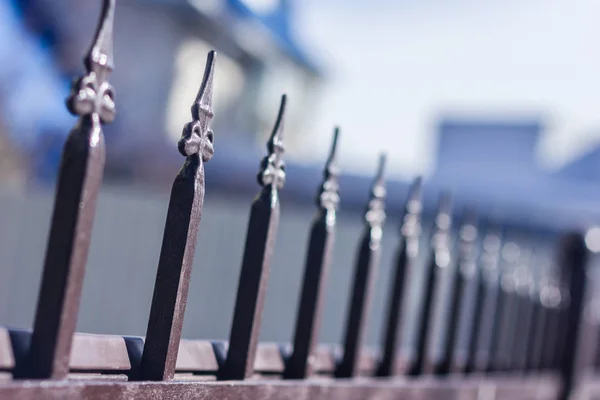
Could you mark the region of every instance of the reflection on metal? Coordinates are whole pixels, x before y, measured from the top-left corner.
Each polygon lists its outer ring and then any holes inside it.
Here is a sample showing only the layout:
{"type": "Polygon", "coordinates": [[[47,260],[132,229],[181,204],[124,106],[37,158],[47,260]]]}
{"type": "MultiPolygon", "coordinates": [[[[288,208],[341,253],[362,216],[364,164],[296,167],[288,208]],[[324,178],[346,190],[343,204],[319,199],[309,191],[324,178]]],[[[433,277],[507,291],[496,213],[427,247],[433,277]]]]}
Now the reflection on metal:
{"type": "Polygon", "coordinates": [[[393,277],[391,281],[386,322],[384,326],[384,335],[382,345],[383,350],[376,374],[382,377],[398,374],[402,355],[398,351],[401,341],[401,325],[404,321],[402,313],[404,306],[403,302],[406,296],[407,289],[406,274],[414,269],[419,249],[419,240],[421,233],[422,193],[422,180],[419,176],[412,184],[405,207],[400,233],[400,241],[393,277]]]}
{"type": "Polygon", "coordinates": [[[112,121],[115,116],[114,90],[107,80],[113,68],[113,28],[115,0],[104,0],[98,26],[93,43],[85,58],[86,74],[74,82],[67,104],[69,110],[80,117],[76,125],[70,133],[65,144],[59,174],[53,215],[30,348],[26,365],[18,368],[17,375],[29,378],[48,378],[61,379],[67,376],[69,369],[69,360],[76,323],[93,223],[97,194],[102,181],[105,158],[104,138],[101,125],[112,121]]]}
{"type": "Polygon", "coordinates": [[[420,305],[415,326],[417,334],[414,358],[410,361],[410,365],[408,369],[408,374],[413,376],[422,374],[426,363],[429,362],[429,351],[428,346],[433,331],[429,328],[432,324],[434,307],[435,290],[438,286],[443,272],[450,266],[450,251],[449,244],[452,219],[451,214],[452,210],[451,195],[447,192],[441,195],[431,238],[429,259],[425,265],[425,279],[424,290],[421,294],[420,305]]]}
{"type": "Polygon", "coordinates": [[[381,250],[380,246],[385,218],[385,202],[386,192],[384,178],[384,173],[386,157],[383,153],[379,159],[378,169],[371,188],[370,198],[364,218],[365,224],[358,255],[345,330],[342,358],[334,374],[338,377],[346,378],[358,375],[361,354],[371,298],[381,250]]]}
{"type": "Polygon", "coordinates": [[[339,186],[338,180],[339,172],[336,161],[339,132],[339,128],[335,128],[331,150],[325,166],[323,180],[318,193],[317,200],[318,210],[311,227],[305,269],[293,342],[292,353],[286,365],[284,376],[289,379],[303,379],[313,374],[314,370],[315,353],[318,336],[323,301],[324,289],[332,253],[337,210],[340,199],[338,194],[339,186]]]}
{"type": "Polygon", "coordinates": [[[280,206],[278,192],[285,184],[285,167],[282,157],[284,151],[283,142],[283,128],[287,97],[283,94],[277,119],[267,146],[268,154],[262,161],[257,179],[262,188],[252,205],[247,234],[229,343],[226,358],[219,373],[219,379],[229,380],[250,378],[253,374],[257,347],[268,280],[279,220],[280,206]]]}
{"type": "Polygon", "coordinates": [[[586,296],[586,271],[588,250],[595,251],[597,232],[562,234],[556,268],[531,256],[530,244],[545,237],[520,229],[520,240],[502,242],[499,228],[488,225],[478,261],[478,226],[475,216],[467,215],[454,240],[450,196],[442,194],[429,243],[430,251],[423,266],[417,257],[421,236],[421,217],[427,217],[420,178],[410,188],[403,216],[398,254],[393,268],[382,344],[379,355],[366,349],[364,338],[381,248],[387,194],[384,179],[385,155],[381,156],[364,216],[364,229],[359,245],[341,359],[335,346],[318,346],[318,333],[340,199],[337,160],[338,128],[335,132],[317,197],[317,212],[311,227],[293,345],[258,343],[267,286],[280,215],[279,193],[286,180],[283,139],[286,96],[282,97],[279,112],[257,177],[261,190],[252,204],[229,342],[212,342],[194,339],[180,339],[204,196],[204,164],[214,156],[214,137],[211,129],[215,52],[209,53],[201,86],[191,110],[192,120],[186,124],[177,148],[186,159],[172,186],[147,330],[146,338],[74,333],[76,324],[96,202],[104,168],[104,141],[101,127],[115,118],[114,91],[107,79],[113,68],[112,31],[115,0],[104,0],[99,26],[85,62],[86,74],[75,82],[67,103],[69,110],[80,117],[65,145],[33,331],[0,328],[0,399],[74,398],[79,399],[171,398],[264,400],[269,399],[351,400],[370,399],[473,398],[492,395],[499,400],[521,398],[564,400],[584,388],[597,398],[600,388],[586,377],[598,365],[590,341],[581,339],[583,309],[593,309],[586,296]],[[406,271],[422,269],[426,277],[417,312],[415,356],[406,366],[400,354],[400,333],[408,324],[403,313],[407,284],[406,271]],[[451,319],[442,329],[447,333],[441,358],[436,358],[428,347],[438,328],[433,321],[434,300],[440,302],[440,284],[451,264],[457,264],[449,303],[451,319]],[[442,380],[419,378],[431,372],[441,374],[477,372],[466,379],[460,376],[442,380]],[[414,379],[373,379],[403,374],[418,376],[414,379]]]}
{"type": "Polygon", "coordinates": [[[208,55],[203,80],[196,98],[191,108],[192,120],[184,126],[182,136],[178,143],[178,149],[186,159],[173,183],[165,227],[145,343],[139,371],[139,379],[148,380],[171,380],[174,375],[187,299],[188,290],[205,192],[204,171],[204,163],[212,159],[214,138],[210,125],[213,116],[212,103],[213,85],[216,53],[212,50],[208,55]]]}

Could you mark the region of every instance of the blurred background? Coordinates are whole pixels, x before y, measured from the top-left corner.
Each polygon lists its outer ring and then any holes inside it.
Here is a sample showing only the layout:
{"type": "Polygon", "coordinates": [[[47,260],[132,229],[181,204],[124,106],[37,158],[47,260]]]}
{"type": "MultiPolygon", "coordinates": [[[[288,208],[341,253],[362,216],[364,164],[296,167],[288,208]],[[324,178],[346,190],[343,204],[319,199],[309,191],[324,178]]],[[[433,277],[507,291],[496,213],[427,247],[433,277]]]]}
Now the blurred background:
{"type": "MultiPolygon", "coordinates": [[[[354,261],[370,182],[379,152],[388,152],[388,214],[382,257],[367,338],[371,344],[379,339],[386,292],[398,239],[398,229],[408,184],[417,174],[425,177],[425,238],[440,190],[453,190],[458,219],[465,207],[474,207],[483,220],[502,223],[508,245],[502,263],[511,266],[526,264],[535,276],[552,269],[555,234],[567,228],[585,229],[600,220],[600,98],[598,39],[600,3],[593,0],[492,0],[486,1],[456,0],[117,0],[115,31],[115,70],[109,79],[116,91],[117,119],[105,128],[107,155],[104,184],[98,205],[78,327],[80,331],[141,335],[145,332],[171,183],[183,160],[175,147],[201,81],[207,51],[218,50],[214,100],[215,157],[206,165],[207,189],[183,336],[197,338],[226,338],[229,332],[250,203],[258,188],[255,176],[283,92],[290,96],[285,128],[287,181],[282,193],[282,214],[262,330],[263,340],[288,341],[291,337],[315,195],[334,126],[340,124],[341,207],[321,337],[325,342],[340,342],[354,261]]],[[[75,121],[63,105],[72,79],[83,71],[82,59],[90,44],[100,9],[101,0],[0,0],[0,325],[31,327],[53,202],[53,189],[64,140],[75,121]]],[[[410,298],[417,299],[421,278],[416,268],[410,298]]],[[[593,230],[588,245],[600,250],[600,234],[593,230]]],[[[428,258],[427,241],[423,239],[422,263],[428,258]]]]}

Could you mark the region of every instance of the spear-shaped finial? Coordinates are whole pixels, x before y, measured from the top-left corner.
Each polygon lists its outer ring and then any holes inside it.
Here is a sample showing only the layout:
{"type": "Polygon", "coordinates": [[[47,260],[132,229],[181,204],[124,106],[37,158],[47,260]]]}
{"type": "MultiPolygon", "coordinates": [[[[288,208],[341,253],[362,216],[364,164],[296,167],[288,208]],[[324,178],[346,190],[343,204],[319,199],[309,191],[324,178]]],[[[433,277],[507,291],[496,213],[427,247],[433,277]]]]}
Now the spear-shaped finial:
{"type": "Polygon", "coordinates": [[[193,120],[185,125],[182,136],[178,143],[178,149],[183,156],[189,157],[195,154],[202,156],[202,162],[207,162],[212,158],[214,151],[213,145],[214,141],[214,134],[209,125],[213,117],[212,101],[213,87],[213,79],[216,57],[216,53],[213,49],[208,54],[204,73],[202,83],[196,98],[191,108],[191,112],[193,120]]]}
{"type": "Polygon", "coordinates": [[[381,229],[386,217],[385,208],[385,201],[386,191],[384,178],[384,174],[386,162],[386,154],[382,153],[379,157],[377,173],[376,174],[371,187],[370,198],[365,216],[365,220],[371,227],[371,229],[381,229]]]}
{"type": "Polygon", "coordinates": [[[67,100],[67,107],[72,114],[82,116],[92,115],[92,119],[95,124],[100,122],[109,123],[113,121],[116,113],[114,99],[114,89],[107,80],[108,76],[114,67],[113,52],[113,33],[115,0],[104,0],[101,14],[94,40],[89,51],[84,60],[87,71],[85,75],[74,81],[69,98],[67,100]]]}
{"type": "Polygon", "coordinates": [[[271,185],[278,190],[282,188],[285,182],[285,165],[282,156],[284,152],[283,135],[284,120],[287,97],[284,93],[281,99],[280,107],[276,121],[269,140],[267,144],[268,155],[264,157],[261,163],[261,168],[257,177],[258,181],[261,186],[271,185]]]}
{"type": "Polygon", "coordinates": [[[97,64],[104,66],[112,71],[114,67],[113,48],[113,34],[114,20],[115,0],[103,0],[102,9],[93,42],[85,58],[85,62],[86,66],[89,70],[93,70],[93,64],[97,64]]]}
{"type": "Polygon", "coordinates": [[[337,146],[339,134],[339,127],[335,127],[329,156],[326,162],[323,174],[323,181],[320,188],[317,199],[317,205],[324,209],[336,210],[340,201],[338,192],[339,188],[339,169],[337,165],[337,146]]]}

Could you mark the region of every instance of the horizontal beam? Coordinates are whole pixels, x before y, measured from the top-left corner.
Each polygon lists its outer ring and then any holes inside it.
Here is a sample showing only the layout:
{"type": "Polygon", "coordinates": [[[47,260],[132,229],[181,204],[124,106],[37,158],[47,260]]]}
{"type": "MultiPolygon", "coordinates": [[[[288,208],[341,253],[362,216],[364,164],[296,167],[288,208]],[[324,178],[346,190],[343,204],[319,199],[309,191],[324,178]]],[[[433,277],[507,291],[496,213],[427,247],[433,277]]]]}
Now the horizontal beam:
{"type": "Polygon", "coordinates": [[[337,379],[311,379],[298,381],[262,380],[220,382],[178,381],[164,382],[122,382],[69,380],[65,381],[15,381],[7,383],[0,383],[0,398],[17,398],[21,400],[45,398],[50,399],[75,399],[98,400],[110,398],[114,400],[170,398],[203,400],[249,398],[258,400],[285,399],[336,400],[348,400],[374,398],[382,400],[404,398],[442,399],[451,398],[459,398],[463,400],[477,400],[484,392],[487,398],[518,400],[522,399],[555,400],[560,387],[559,378],[548,375],[524,379],[520,377],[507,377],[492,379],[469,378],[427,379],[337,379]]]}

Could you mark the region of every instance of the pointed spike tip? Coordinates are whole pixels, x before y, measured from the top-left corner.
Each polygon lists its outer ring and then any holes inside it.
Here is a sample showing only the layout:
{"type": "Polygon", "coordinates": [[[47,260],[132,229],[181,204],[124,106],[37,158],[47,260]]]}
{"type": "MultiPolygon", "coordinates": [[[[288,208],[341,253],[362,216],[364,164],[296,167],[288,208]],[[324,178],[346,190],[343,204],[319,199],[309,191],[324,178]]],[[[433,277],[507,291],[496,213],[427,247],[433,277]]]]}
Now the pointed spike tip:
{"type": "Polygon", "coordinates": [[[283,94],[281,98],[280,106],[277,118],[269,141],[271,144],[275,141],[282,141],[283,137],[283,122],[285,115],[286,106],[287,100],[287,95],[283,94]]]}
{"type": "Polygon", "coordinates": [[[337,154],[338,141],[339,137],[340,128],[337,126],[335,126],[334,129],[332,142],[328,159],[328,164],[330,164],[334,162],[336,158],[337,154]]]}
{"type": "Polygon", "coordinates": [[[414,201],[420,201],[422,193],[423,181],[422,177],[418,175],[413,181],[411,186],[409,190],[409,197],[408,195],[409,200],[414,201]]]}
{"type": "Polygon", "coordinates": [[[116,0],[104,0],[102,4],[102,8],[96,32],[90,49],[86,57],[86,63],[89,69],[92,69],[91,65],[94,63],[104,66],[112,70],[114,67],[113,44],[114,13],[116,0]]]}
{"type": "Polygon", "coordinates": [[[208,54],[204,72],[202,82],[194,103],[200,107],[209,108],[211,107],[213,88],[214,74],[216,58],[216,51],[212,50],[208,54]]]}
{"type": "Polygon", "coordinates": [[[385,153],[380,153],[379,157],[378,166],[376,177],[376,180],[381,181],[383,180],[384,173],[387,160],[387,154],[385,153]]]}

